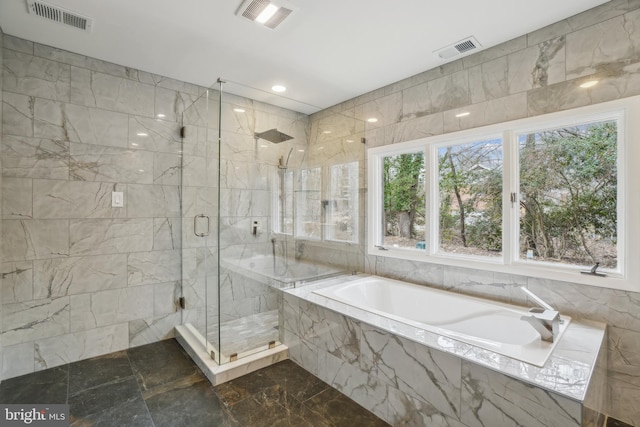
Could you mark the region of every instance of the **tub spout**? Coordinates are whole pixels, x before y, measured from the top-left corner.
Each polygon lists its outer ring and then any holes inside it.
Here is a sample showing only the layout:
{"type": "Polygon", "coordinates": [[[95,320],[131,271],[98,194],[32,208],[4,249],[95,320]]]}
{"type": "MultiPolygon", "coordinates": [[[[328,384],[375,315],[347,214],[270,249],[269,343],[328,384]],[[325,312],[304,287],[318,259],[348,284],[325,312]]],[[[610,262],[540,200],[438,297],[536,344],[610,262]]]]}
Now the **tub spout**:
{"type": "Polygon", "coordinates": [[[536,308],[533,308],[529,310],[530,315],[523,315],[520,319],[528,322],[540,335],[543,341],[554,342],[559,333],[559,329],[560,319],[558,311],[553,311],[536,308]]]}
{"type": "Polygon", "coordinates": [[[538,332],[539,332],[543,341],[554,342],[559,333],[559,330],[561,321],[559,312],[539,297],[525,287],[519,288],[528,295],[532,299],[541,306],[541,308],[535,307],[529,310],[530,315],[524,315],[519,319],[526,321],[538,332]]]}

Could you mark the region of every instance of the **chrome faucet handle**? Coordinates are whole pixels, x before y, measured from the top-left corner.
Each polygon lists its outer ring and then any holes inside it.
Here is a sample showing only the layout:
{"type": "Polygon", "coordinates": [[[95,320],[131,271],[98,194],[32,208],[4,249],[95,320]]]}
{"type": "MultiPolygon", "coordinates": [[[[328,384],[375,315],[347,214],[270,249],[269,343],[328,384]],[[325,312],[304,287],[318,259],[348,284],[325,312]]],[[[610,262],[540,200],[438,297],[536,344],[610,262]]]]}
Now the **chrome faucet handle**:
{"type": "Polygon", "coordinates": [[[527,288],[521,285],[520,289],[524,292],[541,307],[545,309],[546,310],[558,312],[554,308],[539,297],[527,288]]]}

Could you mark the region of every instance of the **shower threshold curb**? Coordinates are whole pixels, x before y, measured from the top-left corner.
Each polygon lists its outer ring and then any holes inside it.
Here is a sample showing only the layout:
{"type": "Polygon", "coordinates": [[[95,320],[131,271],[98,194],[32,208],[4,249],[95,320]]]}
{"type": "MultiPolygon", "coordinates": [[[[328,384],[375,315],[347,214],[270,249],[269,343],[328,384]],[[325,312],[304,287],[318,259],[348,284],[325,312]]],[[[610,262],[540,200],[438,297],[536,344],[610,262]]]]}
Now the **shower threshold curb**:
{"type": "Polygon", "coordinates": [[[192,327],[188,325],[180,325],[175,327],[176,339],[213,385],[218,385],[258,370],[289,358],[288,353],[288,346],[281,344],[271,349],[265,350],[222,365],[218,365],[205,350],[204,340],[197,331],[192,330],[192,327]]]}

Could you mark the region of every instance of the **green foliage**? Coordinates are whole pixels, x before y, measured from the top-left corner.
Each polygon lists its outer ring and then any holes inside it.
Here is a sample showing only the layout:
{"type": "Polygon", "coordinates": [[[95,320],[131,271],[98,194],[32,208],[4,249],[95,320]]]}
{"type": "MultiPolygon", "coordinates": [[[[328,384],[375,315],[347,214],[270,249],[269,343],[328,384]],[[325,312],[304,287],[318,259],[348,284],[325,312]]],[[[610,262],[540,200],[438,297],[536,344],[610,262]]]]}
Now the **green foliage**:
{"type": "Polygon", "coordinates": [[[409,227],[411,236],[402,237],[415,237],[414,224],[418,218],[423,220],[425,212],[424,169],[424,153],[411,153],[385,157],[384,162],[384,205],[386,220],[396,227],[399,220],[398,213],[407,213],[410,223],[409,227]]]}
{"type": "Polygon", "coordinates": [[[521,223],[521,250],[532,249],[535,255],[544,259],[586,264],[593,262],[599,262],[615,268],[615,256],[612,244],[608,244],[609,251],[602,249],[602,242],[608,239],[615,239],[617,231],[617,130],[615,121],[555,130],[528,135],[520,145],[520,181],[521,205],[523,212],[521,223]]]}

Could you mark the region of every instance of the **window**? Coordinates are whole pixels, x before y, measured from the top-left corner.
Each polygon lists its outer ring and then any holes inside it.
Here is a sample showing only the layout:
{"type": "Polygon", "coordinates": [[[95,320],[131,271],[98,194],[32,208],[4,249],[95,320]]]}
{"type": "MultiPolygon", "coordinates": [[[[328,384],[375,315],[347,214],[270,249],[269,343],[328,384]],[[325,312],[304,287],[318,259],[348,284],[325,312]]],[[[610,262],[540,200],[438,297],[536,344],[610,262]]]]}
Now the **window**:
{"type": "Polygon", "coordinates": [[[276,182],[276,194],[277,202],[273,204],[274,230],[277,233],[291,235],[293,231],[293,171],[283,169],[279,169],[277,173],[276,182]]]}
{"type": "Polygon", "coordinates": [[[590,265],[597,263],[604,268],[617,269],[617,120],[609,120],[534,132],[518,135],[519,163],[519,257],[524,259],[565,264],[590,265]]]}
{"type": "Polygon", "coordinates": [[[274,233],[294,235],[297,239],[358,243],[359,223],[359,161],[335,165],[303,169],[296,172],[279,169],[276,176],[276,196],[273,200],[274,233]]]}
{"type": "Polygon", "coordinates": [[[438,147],[439,195],[439,248],[442,253],[475,255],[494,257],[502,255],[502,207],[503,177],[502,170],[503,160],[501,139],[488,140],[438,147]]]}
{"type": "Polygon", "coordinates": [[[326,231],[326,240],[349,242],[358,242],[358,217],[359,213],[358,208],[358,177],[359,171],[358,166],[358,162],[352,162],[343,164],[334,165],[329,168],[329,181],[328,200],[322,201],[325,211],[327,228],[326,231]]]}
{"type": "Polygon", "coordinates": [[[626,118],[640,114],[640,96],[624,100],[402,143],[368,149],[369,165],[368,252],[373,255],[401,258],[623,289],[640,290],[640,263],[624,262],[640,257],[640,193],[625,184],[640,182],[640,169],[631,160],[640,158],[640,144],[625,144],[626,141],[640,141],[640,124],[626,118]],[[605,277],[587,274],[596,264],[605,277]]]}
{"type": "Polygon", "coordinates": [[[321,202],[322,198],[321,191],[321,168],[302,169],[298,175],[298,184],[296,193],[296,237],[317,240],[321,239],[322,235],[322,206],[321,202]]]}
{"type": "Polygon", "coordinates": [[[383,158],[384,213],[383,222],[384,230],[381,241],[383,245],[421,250],[425,250],[425,180],[424,151],[387,156],[383,158]]]}

